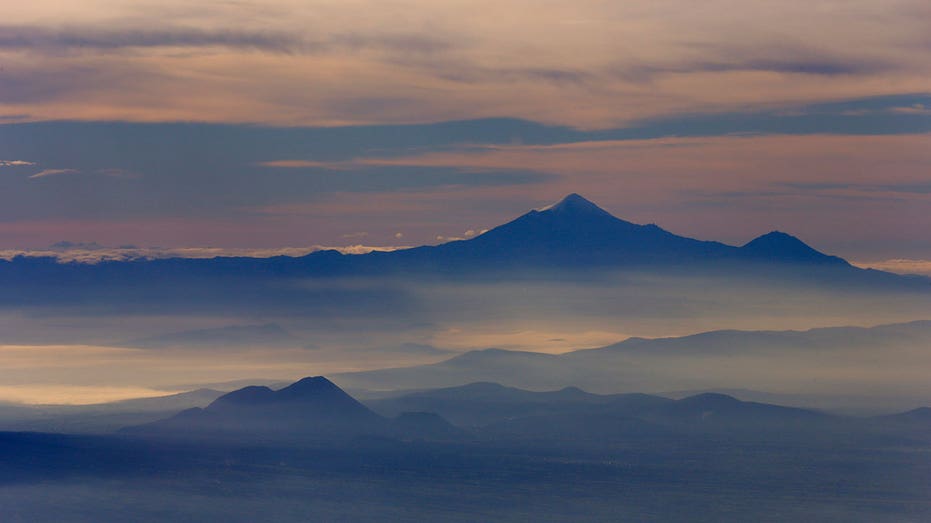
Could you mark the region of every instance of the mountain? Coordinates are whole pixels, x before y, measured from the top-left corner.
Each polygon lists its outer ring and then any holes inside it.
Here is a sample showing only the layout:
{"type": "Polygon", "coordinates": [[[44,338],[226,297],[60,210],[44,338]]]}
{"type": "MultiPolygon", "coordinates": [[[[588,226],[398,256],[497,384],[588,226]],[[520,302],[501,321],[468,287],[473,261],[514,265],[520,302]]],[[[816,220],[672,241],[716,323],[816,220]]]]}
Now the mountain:
{"type": "Polygon", "coordinates": [[[824,254],[812,248],[797,238],[780,231],[773,231],[756,238],[738,249],[738,256],[744,259],[767,262],[824,265],[849,266],[850,264],[841,258],[824,254]]]}
{"type": "Polygon", "coordinates": [[[367,400],[365,405],[384,415],[395,415],[407,411],[425,411],[434,412],[460,426],[480,426],[521,417],[548,415],[567,412],[621,410],[628,412],[648,409],[673,401],[662,397],[634,393],[609,395],[592,394],[575,387],[566,387],[559,390],[538,392],[509,387],[490,382],[477,382],[461,386],[415,392],[392,398],[367,400]]]}
{"type": "Polygon", "coordinates": [[[508,223],[494,228],[472,239],[451,242],[432,247],[423,247],[375,255],[384,258],[393,258],[421,266],[447,267],[473,266],[477,263],[493,261],[497,267],[524,267],[533,268],[649,265],[658,263],[679,264],[702,260],[714,260],[736,255],[738,249],[718,242],[700,241],[675,235],[655,225],[639,225],[619,219],[578,194],[570,194],[560,201],[543,209],[533,210],[508,223]]]}
{"type": "Polygon", "coordinates": [[[810,410],[776,405],[741,401],[730,396],[718,394],[702,394],[677,400],[645,395],[622,395],[614,398],[607,396],[604,402],[571,408],[555,408],[546,413],[536,413],[504,419],[488,425],[485,430],[496,437],[521,435],[525,438],[551,439],[568,444],[584,444],[596,441],[610,444],[641,437],[666,437],[700,433],[747,437],[772,437],[771,431],[809,433],[846,427],[848,420],[810,410]]]}
{"type": "MultiPolygon", "coordinates": [[[[776,266],[791,273],[811,275],[811,267],[831,270],[825,274],[869,281],[900,282],[905,277],[852,267],[845,260],[818,252],[795,237],[776,231],[761,236],[740,247],[678,236],[654,224],[640,225],[617,218],[578,194],[570,194],[555,204],[528,212],[511,221],[470,239],[394,251],[352,255],[329,250],[316,252],[300,257],[279,256],[270,258],[221,257],[210,259],[169,259],[101,262],[95,265],[56,262],[53,258],[17,257],[10,261],[0,260],[0,284],[36,286],[31,294],[18,296],[31,303],[54,289],[60,294],[63,286],[105,283],[131,285],[184,283],[186,293],[195,298],[210,281],[221,279],[225,285],[265,279],[397,274],[482,275],[499,272],[560,270],[562,274],[572,274],[576,269],[583,274],[593,268],[636,268],[660,271],[669,269],[733,271],[735,267],[752,270],[757,274],[771,274],[765,267],[776,266]]],[[[920,279],[926,285],[931,281],[920,279]]]]}
{"type": "Polygon", "coordinates": [[[493,382],[536,389],[549,389],[566,387],[586,380],[585,372],[579,373],[573,368],[564,364],[561,356],[531,352],[486,349],[472,351],[432,364],[340,374],[333,376],[335,380],[345,387],[376,390],[437,388],[467,385],[474,382],[493,382]]]}
{"type": "Polygon", "coordinates": [[[582,445],[605,437],[607,442],[644,434],[669,436],[686,432],[717,433],[735,431],[756,436],[764,430],[812,430],[835,418],[814,411],[768,404],[741,401],[723,394],[702,394],[677,400],[644,394],[594,395],[572,386],[553,391],[535,392],[489,383],[475,383],[460,387],[422,391],[387,400],[370,401],[370,405],[385,414],[378,414],[350,396],[328,379],[319,376],[304,378],[277,391],[263,386],[248,386],[221,396],[205,408],[189,409],[163,420],[124,429],[122,433],[160,438],[218,441],[299,443],[306,444],[346,442],[361,437],[396,438],[411,440],[459,440],[467,433],[449,422],[447,418],[471,427],[476,437],[507,440],[514,437],[533,440],[551,438],[568,445],[577,437],[582,445]]]}
{"type": "Polygon", "coordinates": [[[563,448],[586,447],[623,448],[635,442],[680,440],[695,442],[707,437],[752,440],[786,441],[786,437],[797,439],[832,437],[841,432],[868,427],[855,418],[841,418],[810,410],[763,403],[742,401],[724,394],[700,394],[676,400],[645,394],[593,394],[574,387],[551,391],[535,392],[488,382],[477,382],[463,386],[421,391],[393,398],[367,401],[368,406],[385,414],[393,414],[410,408],[429,410],[462,426],[470,426],[478,439],[494,444],[521,444],[531,442],[563,448]]]}
{"type": "Polygon", "coordinates": [[[874,410],[890,410],[923,403],[931,388],[914,370],[931,364],[931,356],[923,349],[931,345],[931,320],[871,327],[837,327],[795,331],[751,331],[727,330],[711,331],[688,336],[651,339],[633,338],[601,348],[578,350],[558,355],[489,349],[469,352],[435,364],[335,375],[334,380],[347,387],[376,390],[452,387],[490,380],[508,386],[542,390],[574,386],[601,393],[632,391],[654,392],[719,388],[751,388],[764,391],[769,385],[781,390],[792,386],[800,399],[808,399],[821,407],[868,407],[874,410]],[[895,390],[885,392],[861,372],[862,367],[898,376],[895,390]],[[873,387],[874,405],[858,405],[843,401],[844,397],[863,398],[863,387],[873,387]]]}
{"type": "Polygon", "coordinates": [[[357,401],[325,377],[319,376],[304,378],[279,390],[274,390],[264,386],[248,386],[221,396],[205,408],[193,408],[156,422],[123,428],[122,433],[159,437],[209,439],[319,442],[366,436],[413,438],[449,437],[462,432],[437,416],[420,413],[404,413],[396,419],[382,417],[357,401]]]}

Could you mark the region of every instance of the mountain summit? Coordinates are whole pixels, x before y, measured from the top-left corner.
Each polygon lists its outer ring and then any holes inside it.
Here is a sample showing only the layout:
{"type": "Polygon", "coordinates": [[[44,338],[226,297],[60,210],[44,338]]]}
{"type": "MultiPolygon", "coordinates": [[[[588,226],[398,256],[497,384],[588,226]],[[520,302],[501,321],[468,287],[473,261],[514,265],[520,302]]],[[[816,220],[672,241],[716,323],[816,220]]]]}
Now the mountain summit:
{"type": "Polygon", "coordinates": [[[717,242],[700,241],[675,235],[655,225],[640,225],[617,218],[582,196],[572,193],[556,203],[537,210],[532,210],[510,222],[494,228],[473,239],[448,243],[434,247],[409,250],[409,256],[427,256],[444,259],[434,265],[452,266],[463,264],[471,266],[493,262],[497,267],[518,266],[532,268],[558,267],[564,269],[575,267],[632,265],[651,265],[659,263],[685,263],[703,259],[722,258],[737,249],[717,242]]]}
{"type": "Polygon", "coordinates": [[[273,390],[264,386],[250,386],[225,394],[203,409],[197,408],[186,410],[173,417],[145,425],[129,428],[130,432],[145,434],[172,434],[198,436],[263,435],[270,438],[276,434],[299,434],[309,437],[329,437],[340,434],[374,432],[380,430],[386,421],[350,396],[337,386],[322,376],[304,378],[280,390],[273,390]]]}
{"type": "Polygon", "coordinates": [[[571,193],[552,205],[533,210],[471,239],[453,241],[439,245],[357,255],[345,255],[333,250],[315,252],[302,257],[181,259],[102,263],[96,266],[56,263],[49,258],[0,260],[0,284],[19,288],[23,295],[34,295],[33,287],[47,281],[91,282],[95,285],[111,283],[122,285],[147,281],[195,282],[200,286],[209,278],[289,278],[399,274],[421,275],[487,275],[492,272],[525,275],[555,271],[567,275],[597,269],[628,269],[656,271],[724,271],[730,274],[743,269],[770,277],[775,273],[767,268],[778,268],[781,275],[801,274],[796,268],[818,266],[828,271],[818,273],[818,278],[841,277],[895,284],[906,281],[901,277],[886,273],[857,269],[840,258],[821,253],[792,236],[775,230],[740,247],[679,236],[654,224],[638,224],[620,219],[578,194],[571,193]]]}
{"type": "Polygon", "coordinates": [[[816,250],[792,235],[779,231],[772,231],[749,242],[740,248],[741,257],[762,261],[823,264],[850,265],[846,261],[839,257],[827,255],[816,250]]]}
{"type": "Polygon", "coordinates": [[[588,200],[576,193],[572,193],[557,202],[537,210],[537,212],[547,212],[563,216],[583,216],[588,215],[614,218],[612,215],[592,202],[588,200]]]}
{"type": "Polygon", "coordinates": [[[442,438],[457,437],[460,431],[438,416],[421,413],[403,415],[394,419],[382,417],[363,405],[325,377],[317,376],[304,378],[282,389],[274,390],[264,386],[249,386],[223,395],[205,408],[192,408],[160,421],[124,428],[121,432],[147,436],[192,439],[255,441],[284,441],[306,443],[325,441],[347,441],[358,436],[371,436],[403,438],[442,438]]]}

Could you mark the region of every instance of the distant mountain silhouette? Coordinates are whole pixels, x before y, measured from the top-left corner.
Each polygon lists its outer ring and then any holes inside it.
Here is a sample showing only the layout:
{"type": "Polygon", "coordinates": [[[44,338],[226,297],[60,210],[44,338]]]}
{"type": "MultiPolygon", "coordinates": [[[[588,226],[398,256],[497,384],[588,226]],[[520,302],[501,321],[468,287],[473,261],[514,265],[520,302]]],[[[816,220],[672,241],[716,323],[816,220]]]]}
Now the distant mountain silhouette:
{"type": "Polygon", "coordinates": [[[557,416],[589,417],[592,424],[599,416],[637,419],[651,424],[696,425],[712,425],[717,426],[803,423],[826,419],[830,416],[809,410],[756,402],[746,402],[724,394],[704,393],[676,400],[654,395],[635,393],[602,395],[589,393],[575,387],[567,387],[556,391],[536,392],[485,382],[476,382],[464,386],[436,389],[406,394],[395,398],[367,401],[371,407],[386,414],[392,414],[406,410],[421,409],[435,412],[460,425],[479,426],[508,422],[515,419],[557,416]]]}
{"type": "Polygon", "coordinates": [[[656,271],[718,271],[727,274],[746,270],[759,277],[799,276],[846,283],[900,284],[913,281],[929,286],[931,279],[916,277],[911,278],[853,267],[840,258],[821,253],[791,235],[776,231],[763,235],[740,247],[679,236],[652,224],[640,225],[619,219],[578,194],[570,194],[555,204],[529,212],[473,238],[431,246],[347,256],[335,251],[318,251],[302,257],[181,259],[110,261],[92,265],[60,263],[51,258],[17,257],[10,261],[0,260],[0,284],[31,287],[30,292],[15,295],[19,300],[37,301],[53,288],[61,295],[61,286],[97,284],[156,285],[184,284],[189,295],[216,291],[217,279],[224,285],[278,278],[400,274],[465,276],[504,273],[525,275],[557,269],[562,275],[583,274],[594,268],[631,268],[656,271]]]}
{"type": "Polygon", "coordinates": [[[472,239],[451,242],[433,247],[424,247],[395,252],[381,257],[401,257],[413,262],[432,258],[445,264],[458,265],[490,260],[510,266],[527,266],[531,267],[633,265],[661,263],[683,263],[698,260],[720,259],[736,253],[737,249],[717,242],[700,241],[675,235],[653,225],[639,225],[619,219],[577,194],[570,194],[557,203],[539,210],[533,210],[508,223],[494,228],[472,239]]]}
{"type": "Polygon", "coordinates": [[[754,402],[741,401],[731,396],[717,393],[705,393],[687,397],[665,405],[647,415],[647,419],[662,420],[669,420],[679,423],[717,423],[746,425],[751,424],[776,424],[783,425],[788,423],[805,422],[830,417],[825,414],[805,409],[754,402]]]}
{"type": "MultiPolygon", "coordinates": [[[[899,350],[909,351],[931,344],[931,320],[871,327],[839,327],[812,329],[805,331],[754,331],[720,330],[679,337],[650,339],[632,338],[602,348],[578,350],[558,355],[530,352],[491,349],[471,351],[441,362],[425,365],[342,374],[333,377],[346,387],[377,390],[451,387],[489,380],[509,386],[536,389],[557,389],[572,385],[595,391],[608,392],[627,390],[656,391],[697,384],[708,388],[717,385],[711,378],[689,370],[700,359],[706,364],[713,358],[768,358],[780,364],[811,355],[831,355],[841,361],[851,354],[871,354],[880,349],[890,355],[899,350]]],[[[730,373],[730,379],[739,381],[739,373],[730,373]]],[[[753,386],[751,382],[739,387],[753,386]]]]}
{"type": "Polygon", "coordinates": [[[655,407],[673,401],[662,397],[634,393],[609,395],[592,394],[575,387],[567,387],[553,391],[538,392],[509,387],[490,382],[478,382],[456,387],[443,388],[405,394],[398,397],[365,401],[368,406],[385,415],[396,415],[401,412],[419,410],[435,412],[459,426],[479,426],[514,418],[566,412],[578,412],[588,410],[600,411],[618,409],[634,411],[655,407]]]}
{"type": "Polygon", "coordinates": [[[372,405],[391,417],[383,417],[357,401],[325,377],[307,377],[277,391],[263,386],[249,386],[221,396],[204,409],[188,409],[164,420],[123,429],[123,433],[154,437],[222,441],[327,444],[346,442],[359,438],[397,438],[411,440],[459,440],[467,433],[446,421],[447,417],[472,428],[474,437],[535,440],[551,438],[566,445],[587,444],[600,438],[608,442],[630,437],[659,436],[665,437],[688,433],[724,434],[731,430],[755,437],[769,430],[814,431],[837,421],[834,417],[808,410],[739,400],[727,395],[706,393],[677,400],[643,394],[591,394],[575,387],[545,392],[535,392],[502,386],[494,383],[475,383],[460,387],[423,391],[387,400],[373,401],[372,405]]]}
{"type": "Polygon", "coordinates": [[[385,418],[368,409],[326,378],[319,376],[304,378],[279,390],[273,390],[265,386],[248,386],[221,396],[205,408],[188,409],[166,419],[147,424],[124,428],[123,432],[132,434],[181,438],[249,439],[316,442],[366,436],[417,438],[449,437],[461,433],[437,415],[406,414],[396,419],[385,418]]]}
{"type": "Polygon", "coordinates": [[[931,431],[931,407],[920,407],[905,412],[884,416],[875,417],[874,419],[884,424],[888,424],[912,427],[923,430],[926,432],[931,431]]]}
{"type": "MultiPolygon", "coordinates": [[[[854,420],[832,416],[809,410],[761,403],[745,402],[722,394],[703,394],[677,400],[642,394],[590,395],[586,398],[576,396],[576,401],[565,402],[560,399],[561,391],[550,393],[536,393],[499,387],[496,400],[488,395],[493,389],[483,385],[482,400],[468,399],[468,393],[475,385],[435,392],[438,398],[449,397],[449,390],[466,395],[457,402],[441,402],[434,405],[442,415],[452,418],[473,414],[483,407],[488,413],[482,427],[476,431],[480,436],[499,441],[534,441],[562,447],[587,446],[624,446],[636,441],[656,441],[683,438],[690,440],[698,435],[727,438],[783,440],[787,437],[806,439],[812,435],[835,434],[856,426],[854,420]],[[520,394],[535,401],[513,401],[520,394]]],[[[429,395],[428,391],[418,394],[420,398],[429,395]]]]}
{"type": "Polygon", "coordinates": [[[849,266],[848,262],[839,257],[826,255],[812,248],[794,236],[778,231],[772,231],[749,242],[739,249],[739,256],[746,259],[770,262],[808,264],[829,264],[841,266],[849,266]]]}

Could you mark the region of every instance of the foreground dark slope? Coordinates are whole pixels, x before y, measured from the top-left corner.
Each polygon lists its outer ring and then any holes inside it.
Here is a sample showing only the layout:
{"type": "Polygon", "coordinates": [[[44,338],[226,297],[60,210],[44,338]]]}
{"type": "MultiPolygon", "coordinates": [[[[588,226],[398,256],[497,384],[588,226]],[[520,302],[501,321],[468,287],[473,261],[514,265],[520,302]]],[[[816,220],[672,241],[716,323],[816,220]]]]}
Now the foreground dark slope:
{"type": "Polygon", "coordinates": [[[189,425],[175,425],[173,436],[78,436],[0,432],[0,504],[5,518],[14,521],[280,521],[568,521],[651,521],[923,521],[931,512],[926,494],[929,477],[925,412],[919,411],[881,420],[841,419],[806,410],[739,401],[726,396],[704,394],[677,401],[645,395],[598,396],[574,389],[535,393],[487,383],[410,394],[406,398],[445,409],[451,414],[491,409],[498,419],[474,428],[466,438],[440,438],[429,433],[437,424],[408,425],[408,437],[365,438],[368,420],[380,419],[323,378],[308,378],[278,391],[252,386],[227,395],[212,408],[247,423],[254,414],[269,423],[268,431],[292,431],[289,438],[259,438],[232,425],[214,425],[209,438],[189,425]],[[312,437],[325,420],[352,420],[354,428],[334,439],[312,437]],[[293,419],[290,426],[281,425],[279,415],[293,419]]]}
{"type": "Polygon", "coordinates": [[[0,433],[0,502],[5,520],[34,522],[163,521],[286,522],[325,521],[521,521],[560,522],[564,521],[775,522],[779,521],[892,523],[927,520],[931,515],[926,489],[930,479],[926,450],[891,447],[812,444],[807,446],[764,445],[678,438],[670,442],[646,438],[597,453],[538,447],[526,441],[508,447],[408,444],[369,446],[356,445],[321,449],[224,445],[220,443],[188,444],[136,439],[0,433]]]}

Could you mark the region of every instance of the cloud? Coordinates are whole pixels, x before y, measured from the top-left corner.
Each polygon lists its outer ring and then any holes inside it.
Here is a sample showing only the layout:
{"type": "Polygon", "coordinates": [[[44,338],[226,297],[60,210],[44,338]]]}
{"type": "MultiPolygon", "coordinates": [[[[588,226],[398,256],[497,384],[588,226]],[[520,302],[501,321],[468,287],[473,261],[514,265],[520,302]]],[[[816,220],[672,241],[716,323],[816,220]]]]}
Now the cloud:
{"type": "Polygon", "coordinates": [[[866,193],[897,193],[915,195],[920,195],[931,194],[931,183],[927,182],[904,183],[817,183],[796,182],[781,184],[788,187],[801,190],[832,192],[843,191],[866,193]]]}
{"type": "Polygon", "coordinates": [[[850,261],[854,265],[863,268],[871,268],[901,274],[915,274],[931,276],[931,260],[909,259],[890,259],[870,262],[858,261],[850,261]]]}
{"type": "Polygon", "coordinates": [[[697,45],[701,56],[682,58],[678,62],[666,63],[659,62],[619,65],[616,73],[621,77],[641,81],[652,80],[656,75],[671,74],[684,75],[706,73],[763,72],[818,76],[869,75],[887,72],[899,66],[893,59],[866,58],[860,54],[850,55],[840,52],[775,43],[756,47],[749,46],[736,48],[729,44],[697,45]]]}
{"type": "Polygon", "coordinates": [[[108,261],[123,261],[180,258],[205,259],[217,257],[244,257],[267,258],[279,256],[298,257],[324,250],[333,250],[345,254],[364,254],[375,251],[392,251],[406,248],[410,246],[384,245],[314,245],[303,247],[257,248],[191,247],[139,247],[133,246],[109,247],[93,242],[78,242],[60,241],[44,249],[0,249],[0,260],[11,260],[17,257],[41,257],[54,258],[60,262],[74,262],[92,264],[108,261]]]}
{"type": "Polygon", "coordinates": [[[912,105],[904,107],[893,107],[891,110],[894,112],[908,114],[931,115],[931,106],[927,105],[923,103],[916,103],[912,105]]]}
{"type": "Polygon", "coordinates": [[[44,166],[69,166],[84,174],[29,181],[29,166],[21,176],[5,176],[5,203],[0,209],[0,241],[7,247],[39,247],[61,239],[95,238],[106,244],[241,246],[244,237],[257,246],[399,242],[393,235],[403,230],[405,243],[432,243],[437,235],[457,237],[511,220],[521,211],[545,205],[572,191],[589,196],[622,218],[641,223],[656,223],[681,235],[739,243],[773,228],[807,234],[832,254],[857,258],[925,257],[922,228],[929,227],[927,164],[929,135],[901,133],[931,119],[924,115],[896,114],[886,109],[928,102],[928,95],[905,95],[802,106],[764,112],[710,114],[645,121],[626,128],[583,130],[512,119],[477,120],[419,125],[314,128],[237,125],[58,122],[0,125],[0,158],[27,159],[44,166]],[[865,245],[837,248],[855,229],[858,236],[884,243],[882,252],[869,252],[865,245]],[[830,126],[837,130],[871,128],[883,135],[820,134],[830,126]],[[300,168],[275,168],[256,165],[277,159],[312,163],[300,168]],[[111,178],[97,171],[119,169],[144,175],[136,179],[111,178]],[[756,129],[794,130],[796,134],[729,134],[756,129]],[[867,110],[866,116],[851,116],[827,125],[836,114],[854,109],[867,110]],[[368,231],[366,242],[347,242],[342,235],[368,231]],[[821,125],[806,128],[806,120],[821,117],[821,125]]]}
{"type": "Polygon", "coordinates": [[[103,403],[129,399],[163,396],[183,391],[167,391],[143,387],[123,386],[104,386],[48,384],[22,384],[0,386],[0,401],[25,404],[46,405],[81,405],[103,403]]]}
{"type": "Polygon", "coordinates": [[[275,52],[292,52],[310,45],[291,35],[272,32],[232,30],[208,30],[188,28],[124,29],[105,29],[97,27],[65,27],[58,29],[36,26],[0,26],[0,48],[29,50],[33,52],[41,50],[84,49],[107,50],[144,47],[201,47],[214,46],[251,49],[275,52]]]}
{"type": "MultiPolygon", "coordinates": [[[[103,169],[96,169],[91,173],[114,178],[139,179],[142,175],[136,172],[123,169],[113,168],[105,168],[103,169]]],[[[30,179],[69,174],[75,174],[83,171],[68,168],[66,169],[45,169],[29,176],[30,179]]],[[[36,165],[34,164],[22,164],[25,165],[36,165]]]]}
{"type": "Polygon", "coordinates": [[[258,162],[256,165],[264,167],[281,168],[312,168],[335,169],[341,168],[339,164],[332,162],[325,162],[309,160],[276,160],[272,161],[258,162]]]}
{"type": "Polygon", "coordinates": [[[20,160],[0,160],[0,167],[4,167],[27,166],[32,166],[37,165],[33,162],[26,161],[20,160]]]}
{"type": "Polygon", "coordinates": [[[27,177],[33,179],[59,175],[68,174],[78,173],[79,171],[75,169],[45,169],[27,177]]]}
{"type": "Polygon", "coordinates": [[[26,50],[30,52],[79,51],[114,51],[123,49],[173,47],[192,48],[214,47],[288,54],[295,53],[316,53],[373,49],[404,53],[417,53],[430,54],[450,48],[451,42],[426,34],[357,33],[349,32],[322,36],[316,39],[307,37],[303,32],[280,30],[217,29],[166,26],[160,27],[105,28],[93,25],[52,28],[40,26],[6,26],[0,26],[0,49],[26,50]]]}
{"type": "Polygon", "coordinates": [[[675,2],[552,2],[529,9],[524,1],[434,2],[403,0],[395,6],[373,1],[308,3],[271,0],[259,7],[249,2],[223,2],[193,7],[177,0],[154,3],[133,0],[103,7],[23,2],[0,28],[0,55],[5,67],[0,77],[0,91],[9,115],[29,115],[29,119],[104,119],[248,122],[285,125],[341,125],[379,122],[408,123],[506,115],[587,128],[613,127],[661,115],[745,109],[902,92],[927,91],[931,66],[921,0],[901,0],[890,6],[870,0],[829,0],[818,10],[801,1],[758,3],[710,0],[700,6],[675,2]]]}

